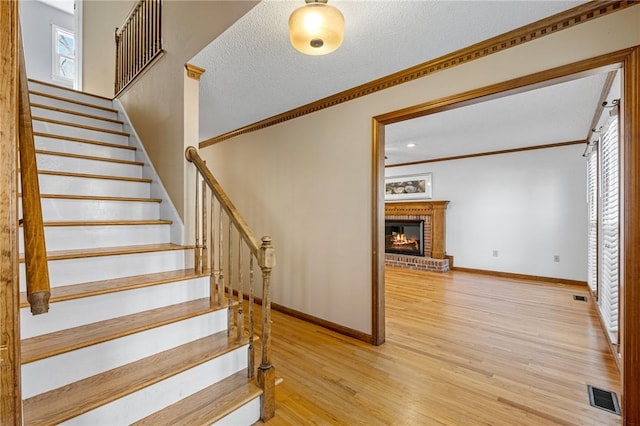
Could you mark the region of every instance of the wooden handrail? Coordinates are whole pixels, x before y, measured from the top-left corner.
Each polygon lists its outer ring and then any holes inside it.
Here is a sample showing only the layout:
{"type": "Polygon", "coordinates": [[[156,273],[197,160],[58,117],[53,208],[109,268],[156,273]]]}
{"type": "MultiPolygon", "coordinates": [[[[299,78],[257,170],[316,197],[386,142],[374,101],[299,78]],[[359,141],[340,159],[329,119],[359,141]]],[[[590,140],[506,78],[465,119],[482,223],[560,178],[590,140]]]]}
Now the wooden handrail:
{"type": "Polygon", "coordinates": [[[22,38],[19,36],[20,84],[19,107],[19,142],[21,178],[25,269],[27,286],[27,297],[33,315],[46,313],[49,309],[50,285],[40,195],[34,138],[28,88],[28,84],[22,38]]]}
{"type": "Polygon", "coordinates": [[[19,304],[18,241],[17,171],[19,73],[18,22],[18,5],[16,1],[0,1],[0,107],[0,184],[0,367],[0,425],[22,425],[22,403],[20,387],[21,362],[20,355],[19,304]]]}
{"type": "Polygon", "coordinates": [[[244,240],[249,247],[253,255],[259,258],[260,254],[261,242],[255,236],[253,232],[249,227],[211,172],[207,167],[202,159],[199,155],[195,147],[189,146],[185,152],[185,156],[188,161],[192,162],[205,181],[208,186],[218,200],[238,231],[242,236],[244,240]]]}
{"type": "Polygon", "coordinates": [[[253,318],[253,261],[255,257],[262,272],[261,360],[257,372],[256,382],[263,392],[261,396],[261,421],[267,421],[275,415],[275,370],[271,362],[271,274],[276,262],[275,251],[270,237],[263,237],[260,242],[254,234],[197,152],[196,147],[190,146],[185,151],[185,158],[196,166],[195,209],[195,233],[194,266],[197,271],[203,272],[207,263],[210,265],[211,283],[211,302],[222,305],[226,289],[228,316],[228,332],[230,336],[234,323],[233,306],[234,288],[233,283],[235,278],[238,285],[238,298],[237,319],[235,323],[237,341],[241,342],[244,332],[244,313],[242,300],[244,293],[242,267],[242,246],[237,246],[238,254],[237,279],[234,273],[234,267],[231,263],[232,249],[236,248],[232,241],[232,227],[236,228],[239,242],[243,240],[251,253],[249,265],[249,314],[248,377],[254,377],[253,318]],[[207,218],[212,220],[214,216],[213,198],[217,199],[220,207],[217,231],[213,222],[207,227],[207,218]],[[223,232],[222,217],[223,211],[227,214],[229,221],[228,233],[223,232]],[[211,207],[207,206],[207,187],[212,192],[211,207]],[[223,241],[226,237],[227,246],[226,250],[228,262],[225,270],[224,255],[225,249],[223,241]],[[219,260],[215,260],[216,245],[214,239],[216,232],[218,243],[217,254],[219,260]],[[200,177],[203,183],[202,194],[200,194],[200,177]],[[211,232],[211,240],[207,238],[207,232],[211,232]],[[200,210],[200,199],[202,195],[202,210],[200,210]],[[206,214],[209,207],[211,214],[206,214]],[[208,240],[211,247],[206,246],[208,240]],[[198,225],[202,219],[203,225],[198,225]]]}

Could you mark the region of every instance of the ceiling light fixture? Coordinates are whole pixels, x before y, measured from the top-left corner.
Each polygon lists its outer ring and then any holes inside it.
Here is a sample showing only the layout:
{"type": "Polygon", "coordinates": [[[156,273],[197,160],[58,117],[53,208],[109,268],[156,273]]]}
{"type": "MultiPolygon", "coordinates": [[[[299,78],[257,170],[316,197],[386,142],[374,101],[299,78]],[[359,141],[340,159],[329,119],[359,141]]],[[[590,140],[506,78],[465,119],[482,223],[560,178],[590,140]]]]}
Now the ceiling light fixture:
{"type": "Polygon", "coordinates": [[[408,143],[407,146],[408,148],[412,148],[416,146],[416,144],[414,143],[408,143]]]}
{"type": "Polygon", "coordinates": [[[289,20],[290,40],[293,47],[304,54],[313,55],[324,55],[333,52],[342,44],[344,32],[344,18],[341,12],[337,8],[327,5],[327,0],[305,0],[306,5],[298,8],[290,15],[289,20]]]}

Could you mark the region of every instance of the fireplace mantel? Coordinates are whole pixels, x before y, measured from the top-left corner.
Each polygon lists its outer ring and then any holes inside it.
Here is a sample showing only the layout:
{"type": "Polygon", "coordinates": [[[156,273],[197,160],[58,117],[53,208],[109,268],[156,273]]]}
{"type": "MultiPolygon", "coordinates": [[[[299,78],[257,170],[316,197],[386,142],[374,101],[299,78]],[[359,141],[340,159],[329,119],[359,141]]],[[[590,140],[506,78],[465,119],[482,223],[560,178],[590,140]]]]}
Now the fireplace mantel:
{"type": "Polygon", "coordinates": [[[446,218],[445,211],[449,201],[420,201],[418,202],[391,202],[385,203],[385,216],[431,216],[432,232],[432,238],[431,257],[435,259],[446,259],[445,238],[445,228],[446,218]]]}

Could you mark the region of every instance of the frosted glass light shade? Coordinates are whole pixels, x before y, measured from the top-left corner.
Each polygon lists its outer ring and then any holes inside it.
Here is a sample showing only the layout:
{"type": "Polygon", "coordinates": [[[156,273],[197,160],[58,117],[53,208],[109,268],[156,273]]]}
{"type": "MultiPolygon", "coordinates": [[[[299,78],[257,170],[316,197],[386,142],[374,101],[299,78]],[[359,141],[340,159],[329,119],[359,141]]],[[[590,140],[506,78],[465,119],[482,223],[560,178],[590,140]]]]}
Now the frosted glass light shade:
{"type": "Polygon", "coordinates": [[[289,22],[290,37],[291,43],[297,50],[305,54],[312,55],[322,55],[330,53],[336,50],[342,44],[344,32],[344,18],[341,12],[337,8],[330,6],[323,2],[309,2],[305,5],[297,9],[290,15],[289,22]]]}

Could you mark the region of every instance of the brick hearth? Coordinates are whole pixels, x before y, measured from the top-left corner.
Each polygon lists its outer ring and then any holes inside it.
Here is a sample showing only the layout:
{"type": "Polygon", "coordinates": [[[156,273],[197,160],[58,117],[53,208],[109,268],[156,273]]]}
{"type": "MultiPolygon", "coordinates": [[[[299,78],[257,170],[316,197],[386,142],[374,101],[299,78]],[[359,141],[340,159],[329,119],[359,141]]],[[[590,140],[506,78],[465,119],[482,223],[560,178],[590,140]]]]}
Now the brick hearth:
{"type": "Polygon", "coordinates": [[[423,270],[435,272],[448,272],[450,268],[445,249],[445,211],[448,201],[427,201],[423,202],[398,202],[385,204],[385,220],[424,220],[424,256],[417,256],[401,254],[385,253],[385,265],[417,270],[423,270]]]}

